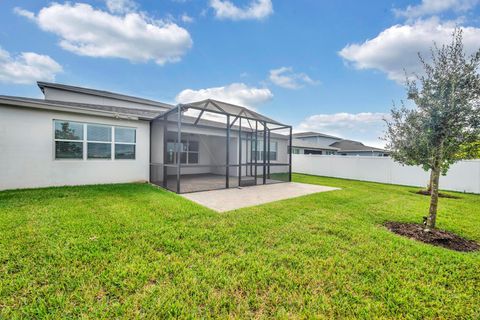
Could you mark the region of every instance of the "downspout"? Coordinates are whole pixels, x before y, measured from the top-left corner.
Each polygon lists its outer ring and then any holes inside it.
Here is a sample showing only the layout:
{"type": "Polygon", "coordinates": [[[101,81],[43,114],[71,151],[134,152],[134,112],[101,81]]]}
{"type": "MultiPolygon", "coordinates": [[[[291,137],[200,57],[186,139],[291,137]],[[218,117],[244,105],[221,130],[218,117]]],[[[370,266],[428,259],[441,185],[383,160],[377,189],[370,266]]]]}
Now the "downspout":
{"type": "Polygon", "coordinates": [[[177,136],[177,185],[176,187],[178,195],[180,193],[181,187],[180,179],[181,175],[181,159],[180,161],[181,153],[181,116],[182,108],[183,107],[179,106],[177,112],[177,131],[178,129],[177,136]]]}
{"type": "Polygon", "coordinates": [[[150,120],[149,125],[149,170],[148,174],[149,178],[148,182],[151,183],[152,183],[152,126],[153,122],[154,121],[150,120]]]}
{"type": "Polygon", "coordinates": [[[230,117],[228,114],[227,116],[226,137],[226,188],[229,188],[229,161],[229,156],[230,136],[230,124],[229,126],[230,121],[230,117]]]}
{"type": "Polygon", "coordinates": [[[293,181],[292,180],[292,154],[293,150],[292,145],[292,128],[290,125],[289,132],[289,152],[289,182],[293,181]]]}

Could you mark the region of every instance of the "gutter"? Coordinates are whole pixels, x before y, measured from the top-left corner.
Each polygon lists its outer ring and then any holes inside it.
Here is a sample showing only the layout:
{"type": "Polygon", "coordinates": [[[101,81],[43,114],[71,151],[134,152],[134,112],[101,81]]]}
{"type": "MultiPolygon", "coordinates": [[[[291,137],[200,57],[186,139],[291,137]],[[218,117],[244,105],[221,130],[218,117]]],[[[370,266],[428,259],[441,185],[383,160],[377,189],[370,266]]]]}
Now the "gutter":
{"type": "Polygon", "coordinates": [[[104,110],[94,110],[86,108],[69,106],[69,107],[52,104],[37,102],[25,101],[0,97],[0,104],[17,107],[23,107],[27,108],[49,110],[65,112],[74,113],[86,114],[90,115],[105,116],[119,119],[136,120],[150,120],[149,118],[141,119],[138,115],[134,115],[123,113],[115,112],[104,110]]]}

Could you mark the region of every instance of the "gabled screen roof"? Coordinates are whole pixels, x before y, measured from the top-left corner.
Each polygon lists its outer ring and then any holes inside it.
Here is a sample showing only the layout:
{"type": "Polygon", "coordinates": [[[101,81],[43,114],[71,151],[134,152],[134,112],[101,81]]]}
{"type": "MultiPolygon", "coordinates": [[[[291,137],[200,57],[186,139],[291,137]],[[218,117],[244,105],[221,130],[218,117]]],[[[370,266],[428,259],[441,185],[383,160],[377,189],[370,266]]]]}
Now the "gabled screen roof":
{"type": "Polygon", "coordinates": [[[210,111],[224,114],[229,115],[236,117],[242,117],[249,118],[253,120],[264,121],[274,125],[283,126],[287,126],[268,117],[262,115],[252,110],[245,107],[232,104],[216,100],[210,99],[184,104],[181,105],[188,108],[189,106],[197,108],[206,111],[210,111]]]}

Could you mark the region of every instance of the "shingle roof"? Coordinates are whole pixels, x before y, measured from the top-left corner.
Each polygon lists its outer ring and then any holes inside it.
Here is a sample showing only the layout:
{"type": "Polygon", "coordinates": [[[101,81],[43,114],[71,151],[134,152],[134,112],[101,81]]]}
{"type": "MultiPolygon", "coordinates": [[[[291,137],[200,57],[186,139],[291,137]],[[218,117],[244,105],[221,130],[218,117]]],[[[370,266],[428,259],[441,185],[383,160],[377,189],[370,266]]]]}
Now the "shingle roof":
{"type": "Polygon", "coordinates": [[[378,148],[367,146],[366,146],[362,143],[357,141],[347,140],[340,140],[342,141],[335,142],[330,145],[330,146],[338,148],[341,151],[378,151],[387,152],[386,150],[378,148]]]}
{"type": "MultiPolygon", "coordinates": [[[[86,111],[95,111],[105,113],[111,116],[118,116],[137,118],[141,120],[151,120],[165,112],[163,111],[156,112],[149,110],[144,110],[140,109],[111,106],[61,101],[38,99],[22,97],[8,96],[4,96],[0,95],[0,104],[14,105],[17,106],[23,104],[29,107],[38,108],[50,108],[54,107],[61,108],[62,111],[83,113],[86,111]]],[[[197,124],[209,127],[215,127],[221,129],[225,128],[225,124],[209,120],[203,119],[197,124]]],[[[186,116],[184,114],[183,119],[185,125],[189,124],[191,125],[196,119],[196,117],[186,116]]],[[[272,132],[272,137],[283,139],[288,139],[288,136],[272,132]]],[[[238,126],[234,126],[230,129],[234,130],[238,130],[238,126]]],[[[251,131],[247,128],[244,128],[243,131],[251,131]]]]}
{"type": "Polygon", "coordinates": [[[43,93],[45,88],[54,88],[69,91],[104,97],[120,100],[132,102],[165,108],[171,109],[175,106],[157,101],[136,97],[117,93],[101,90],[87,88],[56,83],[42,82],[38,81],[37,84],[43,93]]]}
{"type": "Polygon", "coordinates": [[[292,134],[292,137],[296,138],[313,137],[323,137],[330,138],[341,139],[341,138],[334,136],[316,132],[299,132],[301,133],[296,133],[292,134]]]}
{"type": "Polygon", "coordinates": [[[141,119],[149,120],[154,118],[164,112],[162,111],[156,112],[149,110],[130,108],[112,106],[81,103],[61,101],[38,99],[22,97],[6,96],[0,96],[0,103],[5,103],[9,104],[9,102],[17,104],[20,103],[25,103],[29,104],[33,107],[58,107],[63,108],[67,111],[75,111],[79,112],[87,110],[105,112],[113,115],[117,114],[119,115],[135,117],[141,119]]]}
{"type": "Polygon", "coordinates": [[[307,141],[300,139],[292,139],[292,146],[295,147],[301,148],[316,149],[335,150],[339,150],[338,148],[330,146],[331,145],[324,145],[319,143],[307,141]]]}

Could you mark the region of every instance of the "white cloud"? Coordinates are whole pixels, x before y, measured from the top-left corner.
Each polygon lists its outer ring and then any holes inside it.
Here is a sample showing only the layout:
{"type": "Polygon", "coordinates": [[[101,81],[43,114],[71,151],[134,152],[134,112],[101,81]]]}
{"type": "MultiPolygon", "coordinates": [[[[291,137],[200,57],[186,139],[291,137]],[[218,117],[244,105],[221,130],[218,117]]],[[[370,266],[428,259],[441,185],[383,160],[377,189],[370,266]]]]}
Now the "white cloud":
{"type": "Polygon", "coordinates": [[[297,89],[302,87],[307,84],[310,85],[317,84],[318,82],[313,80],[307,75],[304,73],[294,73],[293,68],[289,67],[281,67],[281,68],[270,70],[269,78],[271,82],[278,86],[289,89],[297,89]]]}
{"type": "MultiPolygon", "coordinates": [[[[399,25],[395,25],[383,31],[373,39],[368,40],[361,44],[350,44],[343,48],[338,54],[346,61],[352,63],[354,67],[361,70],[366,69],[373,69],[386,73],[389,79],[402,83],[405,79],[404,69],[409,73],[422,71],[418,56],[419,51],[427,60],[430,55],[430,49],[435,42],[439,45],[451,42],[452,33],[457,25],[453,22],[442,22],[437,18],[432,18],[425,20],[419,20],[412,24],[399,25]]],[[[467,53],[472,53],[479,47],[480,39],[480,29],[473,27],[462,27],[464,44],[467,53]]]]}
{"type": "Polygon", "coordinates": [[[106,0],[106,5],[110,12],[115,13],[123,14],[136,11],[137,7],[137,4],[132,0],[106,0]]]}
{"type": "Polygon", "coordinates": [[[194,22],[194,18],[185,13],[183,15],[182,13],[181,20],[185,23],[190,23],[194,22]]]}
{"type": "Polygon", "coordinates": [[[319,114],[310,116],[305,119],[297,126],[295,131],[314,131],[336,136],[346,139],[356,140],[361,141],[368,145],[381,147],[384,143],[379,137],[383,136],[383,130],[385,129],[384,118],[388,119],[390,114],[384,113],[378,113],[364,112],[355,114],[351,113],[319,114]]]}
{"type": "Polygon", "coordinates": [[[54,80],[56,74],[62,71],[62,67],[58,63],[48,56],[30,52],[23,52],[17,56],[13,56],[8,52],[0,48],[0,82],[7,83],[26,84],[30,84],[36,81],[41,80],[51,81],[54,80]]]}
{"type": "Polygon", "coordinates": [[[220,19],[243,20],[254,19],[259,20],[263,19],[267,17],[273,13],[273,6],[271,0],[252,0],[248,6],[243,8],[240,8],[228,0],[210,0],[210,6],[214,9],[216,17],[220,19]]]}
{"type": "Polygon", "coordinates": [[[480,1],[478,0],[422,0],[420,4],[416,5],[410,5],[405,9],[394,9],[395,14],[400,17],[405,17],[411,19],[427,16],[436,15],[448,11],[453,11],[459,13],[465,12],[471,9],[477,5],[480,1]]]}
{"type": "Polygon", "coordinates": [[[25,17],[31,20],[35,20],[35,16],[34,13],[24,9],[17,7],[14,8],[14,13],[18,14],[17,15],[25,17]]]}
{"type": "MultiPolygon", "coordinates": [[[[123,58],[135,62],[146,62],[152,60],[161,65],[167,62],[177,62],[192,45],[192,40],[188,31],[173,23],[150,19],[143,14],[132,12],[123,16],[115,15],[94,8],[88,4],[79,3],[75,4],[68,3],[62,4],[54,3],[42,9],[36,16],[32,14],[34,20],[42,30],[54,33],[61,37],[60,46],[64,49],[79,55],[94,57],[104,57],[123,58]]],[[[19,9],[15,11],[24,16],[32,16],[26,10],[19,9]]]]}
{"type": "Polygon", "coordinates": [[[219,87],[215,87],[197,90],[190,89],[186,89],[180,92],[176,97],[176,102],[181,103],[186,103],[209,99],[215,99],[230,103],[248,107],[255,107],[272,99],[273,95],[269,89],[265,88],[260,88],[250,87],[243,83],[233,83],[229,85],[219,87]]]}

